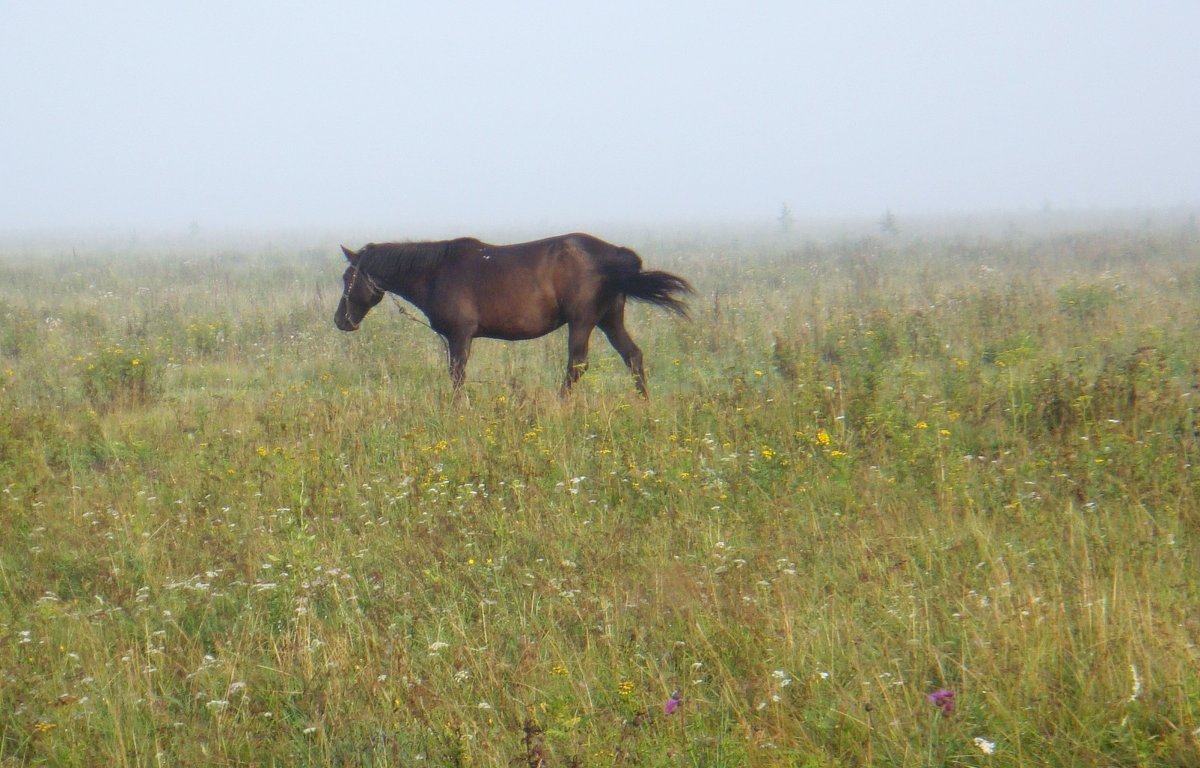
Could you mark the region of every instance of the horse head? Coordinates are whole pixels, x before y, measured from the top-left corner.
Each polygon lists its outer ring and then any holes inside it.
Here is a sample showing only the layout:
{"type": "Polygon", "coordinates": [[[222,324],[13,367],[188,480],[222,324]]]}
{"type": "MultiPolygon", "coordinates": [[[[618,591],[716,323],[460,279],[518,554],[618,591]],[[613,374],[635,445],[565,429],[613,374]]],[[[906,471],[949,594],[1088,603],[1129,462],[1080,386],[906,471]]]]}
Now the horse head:
{"type": "Polygon", "coordinates": [[[349,264],[343,275],[344,290],[334,315],[334,323],[337,328],[344,331],[356,331],[366,314],[383,299],[385,292],[363,269],[363,255],[369,249],[368,245],[356,252],[341,246],[349,264]]]}

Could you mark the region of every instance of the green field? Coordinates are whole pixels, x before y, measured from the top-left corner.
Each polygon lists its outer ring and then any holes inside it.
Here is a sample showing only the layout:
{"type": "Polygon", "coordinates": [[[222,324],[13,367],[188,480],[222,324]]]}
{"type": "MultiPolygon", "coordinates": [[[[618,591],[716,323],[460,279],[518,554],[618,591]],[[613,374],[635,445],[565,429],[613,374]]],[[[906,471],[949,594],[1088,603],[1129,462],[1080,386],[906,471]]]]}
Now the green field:
{"type": "Polygon", "coordinates": [[[656,234],[614,238],[697,285],[690,322],[635,305],[627,320],[646,357],[652,398],[640,401],[617,355],[595,334],[591,367],[569,399],[558,398],[567,344],[562,333],[529,343],[476,342],[468,372],[469,407],[453,402],[440,340],[385,301],[353,335],[331,325],[344,263],[335,243],[240,246],[198,242],[91,246],[9,243],[0,248],[0,766],[418,766],[1200,766],[1200,390],[1200,231],[1192,225],[826,237],[656,234]]]}

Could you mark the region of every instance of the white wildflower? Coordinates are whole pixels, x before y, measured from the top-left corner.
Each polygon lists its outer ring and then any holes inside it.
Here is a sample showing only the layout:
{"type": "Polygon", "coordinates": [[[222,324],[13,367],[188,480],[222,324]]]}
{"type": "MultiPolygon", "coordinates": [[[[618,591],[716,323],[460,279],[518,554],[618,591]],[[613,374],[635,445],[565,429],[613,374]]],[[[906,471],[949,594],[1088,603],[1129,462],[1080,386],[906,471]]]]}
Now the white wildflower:
{"type": "Polygon", "coordinates": [[[992,755],[995,750],[995,743],[981,737],[975,737],[973,741],[974,745],[985,755],[992,755]]]}

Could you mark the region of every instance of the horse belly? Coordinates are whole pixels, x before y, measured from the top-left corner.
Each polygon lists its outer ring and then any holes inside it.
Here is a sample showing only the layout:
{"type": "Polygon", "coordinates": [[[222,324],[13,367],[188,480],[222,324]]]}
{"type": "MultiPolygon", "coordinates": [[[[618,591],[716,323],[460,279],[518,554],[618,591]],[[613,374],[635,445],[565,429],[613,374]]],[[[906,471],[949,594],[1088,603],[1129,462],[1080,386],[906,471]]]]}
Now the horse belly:
{"type": "Polygon", "coordinates": [[[519,313],[490,318],[480,323],[476,336],[514,341],[534,339],[545,335],[561,327],[565,323],[557,314],[533,313],[519,313]]]}

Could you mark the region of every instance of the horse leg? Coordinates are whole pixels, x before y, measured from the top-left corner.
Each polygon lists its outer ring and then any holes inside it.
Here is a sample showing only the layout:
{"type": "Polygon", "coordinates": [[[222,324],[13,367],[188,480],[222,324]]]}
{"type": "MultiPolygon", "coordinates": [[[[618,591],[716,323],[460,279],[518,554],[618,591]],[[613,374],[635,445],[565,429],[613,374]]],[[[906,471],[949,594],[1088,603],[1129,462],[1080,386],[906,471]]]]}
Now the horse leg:
{"type": "Polygon", "coordinates": [[[593,328],[591,324],[570,324],[568,328],[568,361],[566,373],[560,393],[565,396],[587,368],[587,363],[589,339],[593,328]]]}
{"type": "Polygon", "coordinates": [[[461,392],[464,383],[466,366],[469,357],[472,339],[469,335],[447,337],[449,372],[454,392],[456,396],[461,392]]]}
{"type": "Polygon", "coordinates": [[[642,397],[648,397],[648,393],[643,363],[643,353],[630,336],[624,325],[623,305],[616,310],[605,317],[599,325],[611,344],[621,356],[627,366],[634,377],[637,390],[642,397]]]}

